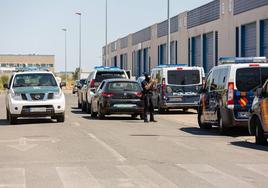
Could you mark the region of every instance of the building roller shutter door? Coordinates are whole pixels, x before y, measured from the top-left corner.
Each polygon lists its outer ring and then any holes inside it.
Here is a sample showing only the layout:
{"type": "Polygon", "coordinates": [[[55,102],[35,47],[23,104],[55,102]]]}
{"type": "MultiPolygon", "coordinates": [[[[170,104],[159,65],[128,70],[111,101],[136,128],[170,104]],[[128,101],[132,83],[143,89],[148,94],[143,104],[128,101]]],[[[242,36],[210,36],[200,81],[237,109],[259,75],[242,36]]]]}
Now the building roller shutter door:
{"type": "Polygon", "coordinates": [[[214,66],[214,36],[212,31],[211,33],[205,34],[203,37],[203,58],[204,56],[203,66],[206,73],[208,73],[214,66]]]}
{"type": "Polygon", "coordinates": [[[261,43],[260,50],[261,54],[259,55],[264,56],[266,56],[268,59],[268,19],[266,20],[261,21],[261,25],[259,26],[261,26],[260,30],[261,34],[261,43]]]}
{"type": "Polygon", "coordinates": [[[199,37],[193,37],[192,40],[192,66],[200,66],[201,68],[201,36],[197,36],[199,37]]]}
{"type": "Polygon", "coordinates": [[[256,23],[253,23],[249,24],[242,26],[241,41],[241,56],[244,57],[255,57],[257,55],[256,52],[256,23]]]}

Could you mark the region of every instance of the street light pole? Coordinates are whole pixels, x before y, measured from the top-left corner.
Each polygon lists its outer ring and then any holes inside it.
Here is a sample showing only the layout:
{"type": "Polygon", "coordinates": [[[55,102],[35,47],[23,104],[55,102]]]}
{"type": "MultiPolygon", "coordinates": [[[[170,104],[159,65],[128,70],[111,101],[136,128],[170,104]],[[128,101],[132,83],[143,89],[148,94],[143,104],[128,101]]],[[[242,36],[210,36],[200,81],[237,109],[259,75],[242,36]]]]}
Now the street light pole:
{"type": "Polygon", "coordinates": [[[79,72],[78,79],[81,79],[81,15],[83,15],[79,12],[75,14],[79,16],[79,72]]]}
{"type": "Polygon", "coordinates": [[[168,27],[167,42],[167,64],[171,64],[170,61],[170,39],[171,41],[170,36],[170,0],[167,0],[167,17],[168,27]]]}
{"type": "Polygon", "coordinates": [[[108,52],[107,48],[108,49],[107,45],[108,43],[108,0],[106,0],[105,9],[105,13],[106,11],[105,16],[105,53],[104,66],[108,65],[107,64],[107,60],[108,52]]]}
{"type": "Polygon", "coordinates": [[[65,81],[67,85],[67,30],[68,29],[64,28],[61,30],[64,31],[65,35],[65,81]]]}

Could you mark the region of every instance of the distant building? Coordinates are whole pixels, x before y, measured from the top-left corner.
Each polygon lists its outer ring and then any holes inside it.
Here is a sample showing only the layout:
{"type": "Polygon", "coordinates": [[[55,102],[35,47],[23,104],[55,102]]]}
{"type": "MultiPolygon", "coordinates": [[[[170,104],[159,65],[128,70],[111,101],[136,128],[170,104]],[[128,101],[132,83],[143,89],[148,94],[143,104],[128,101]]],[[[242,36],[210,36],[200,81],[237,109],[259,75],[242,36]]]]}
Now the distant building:
{"type": "Polygon", "coordinates": [[[54,55],[39,55],[31,54],[29,55],[0,55],[0,71],[1,73],[6,72],[11,72],[15,70],[16,68],[29,67],[46,67],[50,69],[48,70],[54,71],[54,67],[55,57],[54,55]]]}
{"type": "MultiPolygon", "coordinates": [[[[183,12],[171,18],[170,23],[170,31],[171,35],[170,46],[170,64],[187,64],[190,66],[199,66],[204,67],[206,74],[210,71],[212,67],[216,66],[219,57],[228,56],[246,57],[251,56],[264,56],[268,57],[268,0],[215,0],[189,11],[183,12]]],[[[125,69],[132,70],[132,75],[139,77],[144,72],[149,72],[153,67],[163,64],[168,64],[167,59],[167,45],[168,23],[166,19],[163,22],[152,25],[114,41],[103,47],[103,65],[114,66],[120,67],[125,69]]],[[[179,0],[177,3],[173,6],[180,6],[179,0]]]]}

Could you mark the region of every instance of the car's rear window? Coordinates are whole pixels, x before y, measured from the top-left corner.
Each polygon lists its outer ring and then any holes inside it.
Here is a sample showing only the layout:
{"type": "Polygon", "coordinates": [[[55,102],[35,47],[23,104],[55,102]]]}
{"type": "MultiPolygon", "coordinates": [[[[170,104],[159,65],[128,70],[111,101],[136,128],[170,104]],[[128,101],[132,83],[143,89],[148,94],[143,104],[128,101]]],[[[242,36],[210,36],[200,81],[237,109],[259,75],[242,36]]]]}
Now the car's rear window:
{"type": "Polygon", "coordinates": [[[127,91],[136,92],[141,92],[141,88],[139,84],[136,82],[110,82],[112,83],[108,83],[107,90],[111,92],[123,92],[127,91]]]}
{"type": "Polygon", "coordinates": [[[115,72],[109,71],[98,71],[96,75],[95,82],[102,82],[103,80],[110,79],[127,79],[126,75],[124,71],[113,71],[115,72]]]}
{"type": "Polygon", "coordinates": [[[268,68],[261,68],[257,67],[255,68],[242,68],[237,70],[236,73],[236,86],[239,91],[241,91],[245,92],[253,90],[254,91],[258,88],[262,86],[268,78],[268,68]]]}
{"type": "Polygon", "coordinates": [[[188,85],[199,84],[200,82],[200,71],[198,70],[171,70],[169,71],[168,72],[168,84],[179,85],[188,85]]]}

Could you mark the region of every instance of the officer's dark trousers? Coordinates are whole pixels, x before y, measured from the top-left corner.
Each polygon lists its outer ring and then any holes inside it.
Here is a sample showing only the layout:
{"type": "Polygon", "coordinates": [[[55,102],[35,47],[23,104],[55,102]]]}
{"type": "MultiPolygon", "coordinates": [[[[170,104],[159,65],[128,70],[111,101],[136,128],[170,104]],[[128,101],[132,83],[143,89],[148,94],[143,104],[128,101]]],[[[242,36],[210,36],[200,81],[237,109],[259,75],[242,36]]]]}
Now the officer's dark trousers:
{"type": "Polygon", "coordinates": [[[150,113],[150,121],[154,121],[154,109],[152,99],[152,95],[150,94],[146,94],[144,97],[144,121],[148,121],[148,113],[150,113]]]}

